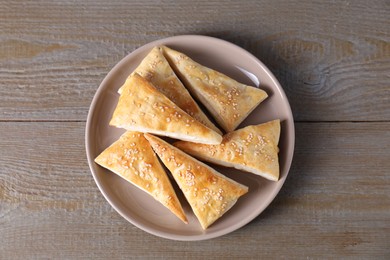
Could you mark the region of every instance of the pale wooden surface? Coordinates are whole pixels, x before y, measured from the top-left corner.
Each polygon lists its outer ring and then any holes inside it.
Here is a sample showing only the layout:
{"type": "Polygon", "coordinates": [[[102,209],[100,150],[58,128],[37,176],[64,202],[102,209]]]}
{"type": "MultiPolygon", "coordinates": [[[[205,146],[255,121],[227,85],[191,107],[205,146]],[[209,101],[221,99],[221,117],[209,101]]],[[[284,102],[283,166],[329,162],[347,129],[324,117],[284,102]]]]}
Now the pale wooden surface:
{"type": "Polygon", "coordinates": [[[388,259],[390,255],[390,7],[389,1],[197,1],[120,1],[26,1],[0,0],[0,259],[53,258],[154,258],[181,259],[188,257],[207,259],[220,257],[229,258],[343,258],[388,259]],[[289,98],[296,122],[296,152],[290,174],[281,192],[267,210],[247,226],[225,236],[208,241],[194,242],[176,242],[152,236],[128,223],[113,210],[102,196],[92,178],[86,160],[84,145],[84,127],[89,105],[98,86],[111,67],[135,48],[154,40],[179,34],[202,34],[222,38],[243,47],[261,59],[279,79],[289,98]]]}

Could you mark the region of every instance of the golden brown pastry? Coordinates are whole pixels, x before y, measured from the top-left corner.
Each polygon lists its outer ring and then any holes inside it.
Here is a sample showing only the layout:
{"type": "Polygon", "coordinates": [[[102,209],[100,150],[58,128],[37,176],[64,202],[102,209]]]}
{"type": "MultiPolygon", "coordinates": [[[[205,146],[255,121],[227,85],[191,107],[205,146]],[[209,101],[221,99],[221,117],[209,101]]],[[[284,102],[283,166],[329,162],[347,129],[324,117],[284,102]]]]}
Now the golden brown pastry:
{"type": "MultiPolygon", "coordinates": [[[[177,77],[173,71],[165,57],[163,56],[161,47],[155,46],[134,71],[140,75],[151,82],[155,87],[158,90],[184,111],[206,126],[220,134],[223,134],[206,116],[177,77]]],[[[119,93],[124,89],[120,88],[119,93]]]]}
{"type": "Polygon", "coordinates": [[[278,146],[280,131],[280,120],[274,120],[263,124],[248,126],[225,135],[221,144],[217,145],[205,145],[179,141],[173,144],[185,152],[202,160],[229,167],[233,167],[237,169],[242,170],[256,174],[273,181],[279,180],[278,146]]]}
{"type": "Polygon", "coordinates": [[[240,196],[248,192],[248,188],[224,176],[210,167],[202,163],[162,140],[150,134],[145,134],[146,139],[150,142],[151,146],[171,173],[182,191],[204,230],[218,219],[234,205],[240,196]]]}
{"type": "Polygon", "coordinates": [[[163,47],[164,54],[168,61],[184,84],[195,97],[205,106],[222,128],[229,132],[233,131],[267,96],[266,92],[260,89],[242,84],[223,74],[214,70],[201,65],[182,53],[178,52],[167,47],[163,47]]]}
{"type": "Polygon", "coordinates": [[[180,203],[166,173],[152,149],[149,143],[144,137],[142,133],[128,131],[122,135],[119,139],[101,153],[94,161],[101,166],[108,169],[149,194],[155,199],[161,203],[166,207],[180,219],[187,224],[187,219],[180,203]]]}
{"type": "Polygon", "coordinates": [[[190,116],[186,113],[160,92],[147,80],[135,73],[128,78],[125,83],[116,108],[110,121],[110,125],[126,129],[130,131],[147,132],[170,137],[177,139],[200,143],[215,144],[219,144],[222,140],[222,136],[214,131],[208,128],[190,116]]]}

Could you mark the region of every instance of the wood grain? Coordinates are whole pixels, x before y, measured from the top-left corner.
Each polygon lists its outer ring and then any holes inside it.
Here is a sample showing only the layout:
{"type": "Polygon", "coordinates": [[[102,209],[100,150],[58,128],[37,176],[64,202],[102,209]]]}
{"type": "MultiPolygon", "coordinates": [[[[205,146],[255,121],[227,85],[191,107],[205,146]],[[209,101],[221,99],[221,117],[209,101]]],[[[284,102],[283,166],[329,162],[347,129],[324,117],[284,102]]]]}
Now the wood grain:
{"type": "Polygon", "coordinates": [[[308,258],[390,259],[390,156],[390,3],[385,0],[362,1],[311,1],[307,0],[277,1],[254,0],[234,1],[200,0],[195,3],[189,0],[101,1],[51,1],[47,0],[27,1],[0,0],[0,259],[78,259],[87,258],[104,259],[153,258],[176,259],[229,259],[308,258]],[[84,129],[89,106],[100,83],[111,68],[126,55],[142,45],[158,39],[180,34],[199,34],[217,37],[236,44],[251,52],[267,65],[280,81],[290,101],[296,122],[296,150],[289,177],[276,199],[259,217],[244,227],[228,235],[208,241],[192,242],[171,241],[153,236],[133,226],[116,213],[105,200],[94,182],[87,164],[84,145],[84,129]]]}
{"type": "Polygon", "coordinates": [[[390,117],[390,30],[390,7],[388,1],[338,1],[334,2],[301,0],[291,1],[231,1],[201,0],[195,4],[191,1],[115,1],[86,1],[78,2],[41,0],[35,1],[19,1],[1,0],[0,12],[0,120],[53,120],[58,121],[85,120],[90,102],[98,86],[110,69],[128,53],[148,42],[170,36],[182,34],[203,34],[222,38],[245,48],[263,61],[279,79],[289,97],[296,121],[388,121],[390,117]]]}
{"type": "Polygon", "coordinates": [[[83,143],[84,122],[2,122],[0,126],[1,137],[0,142],[0,232],[2,237],[0,248],[0,259],[63,258],[161,258],[178,259],[189,258],[206,259],[221,258],[242,259],[275,258],[368,258],[383,259],[390,255],[389,245],[390,235],[390,179],[388,173],[390,166],[388,151],[390,147],[390,123],[297,123],[297,137],[295,158],[290,174],[280,194],[266,211],[245,227],[225,236],[210,241],[190,242],[180,242],[163,239],[150,235],[128,223],[114,211],[104,199],[93,181],[87,165],[83,143]]]}

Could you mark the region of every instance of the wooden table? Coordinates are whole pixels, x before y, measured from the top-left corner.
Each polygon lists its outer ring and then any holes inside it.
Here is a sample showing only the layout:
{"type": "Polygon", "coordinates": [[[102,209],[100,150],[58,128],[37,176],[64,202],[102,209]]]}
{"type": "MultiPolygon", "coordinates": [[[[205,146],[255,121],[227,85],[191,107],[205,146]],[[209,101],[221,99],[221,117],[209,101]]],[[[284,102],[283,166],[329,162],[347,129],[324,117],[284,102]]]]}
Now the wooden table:
{"type": "Polygon", "coordinates": [[[390,5],[388,1],[310,1],[218,1],[214,0],[158,1],[22,1],[0,0],[0,259],[100,258],[104,259],[131,258],[202,259],[221,258],[341,258],[390,259],[390,5]],[[280,81],[291,103],[296,124],[296,151],[290,174],[279,195],[261,215],[244,227],[230,234],[209,241],[179,242],[153,236],[133,226],[115,212],[103,197],[94,182],[87,163],[84,145],[85,124],[90,103],[101,81],[112,67],[128,53],[153,40],[181,34],[199,34],[217,37],[234,43],[248,50],[265,63],[280,81]]]}

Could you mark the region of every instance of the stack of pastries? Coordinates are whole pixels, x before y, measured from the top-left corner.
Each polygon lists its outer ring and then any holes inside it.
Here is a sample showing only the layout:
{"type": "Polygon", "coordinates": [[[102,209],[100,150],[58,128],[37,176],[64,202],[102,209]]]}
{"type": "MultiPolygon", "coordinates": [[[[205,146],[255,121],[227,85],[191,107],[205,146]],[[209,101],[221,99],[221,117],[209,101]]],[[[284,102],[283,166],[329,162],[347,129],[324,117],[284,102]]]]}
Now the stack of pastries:
{"type": "Polygon", "coordinates": [[[165,46],[158,46],[153,48],[136,69],[132,72],[118,91],[120,97],[111,119],[110,125],[127,130],[122,136],[96,157],[95,162],[115,173],[149,194],[167,208],[183,222],[188,223],[186,215],[181,205],[170,179],[174,180],[191,207],[202,228],[206,229],[231,208],[239,198],[248,192],[247,187],[227,177],[203,162],[209,162],[215,164],[234,168],[261,176],[272,181],[279,180],[278,146],[280,131],[280,121],[275,120],[259,125],[252,125],[236,130],[240,124],[267,96],[266,92],[258,88],[242,84],[223,74],[199,64],[186,55],[165,46]],[[210,120],[197,103],[202,104],[215,121],[210,120]],[[169,178],[162,164],[167,168],[173,178],[169,178]],[[166,137],[176,140],[172,143],[164,139],[166,137]],[[213,122],[217,123],[224,131],[225,135],[213,122]]]}

